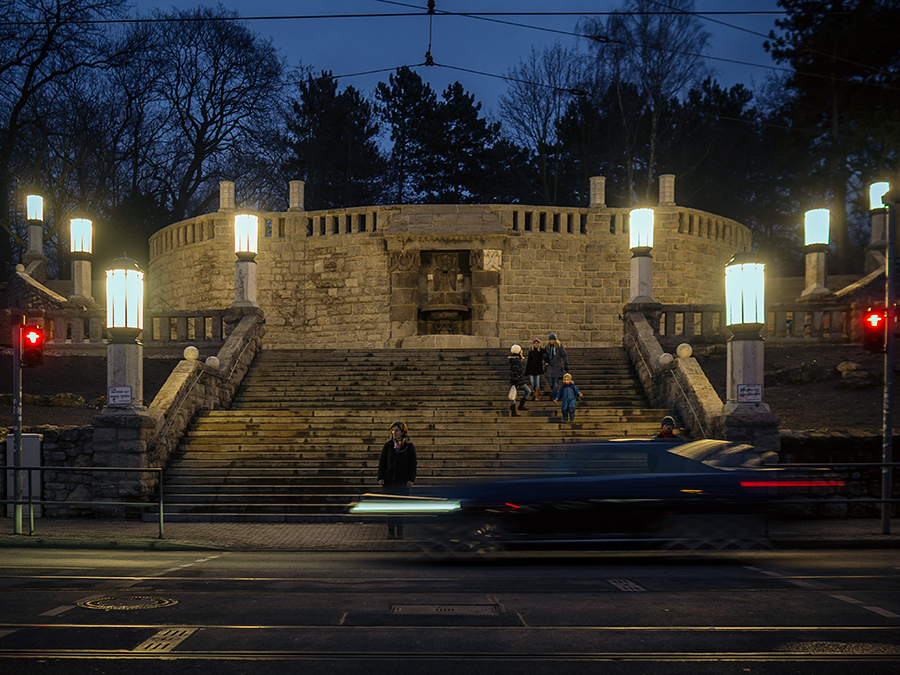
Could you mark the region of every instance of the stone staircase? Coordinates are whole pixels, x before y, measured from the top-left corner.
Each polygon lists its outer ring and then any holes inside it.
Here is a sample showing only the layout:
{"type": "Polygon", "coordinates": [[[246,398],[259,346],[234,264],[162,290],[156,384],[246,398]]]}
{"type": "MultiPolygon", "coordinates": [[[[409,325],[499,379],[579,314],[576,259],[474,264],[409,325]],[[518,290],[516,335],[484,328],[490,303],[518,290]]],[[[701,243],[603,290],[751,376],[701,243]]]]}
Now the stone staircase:
{"type": "Polygon", "coordinates": [[[562,424],[558,404],[550,402],[546,382],[542,401],[530,402],[519,417],[509,418],[507,355],[497,350],[262,350],[238,390],[230,410],[207,411],[194,418],[164,474],[166,520],[267,521],[271,522],[349,519],[346,506],[364,492],[377,491],[376,477],[379,454],[392,420],[406,421],[418,455],[418,474],[414,495],[438,494],[447,485],[467,480],[517,477],[543,473],[565,454],[565,444],[584,439],[652,436],[667,411],[647,409],[646,399],[622,348],[568,349],[571,371],[585,398],[574,423],[562,424]]]}

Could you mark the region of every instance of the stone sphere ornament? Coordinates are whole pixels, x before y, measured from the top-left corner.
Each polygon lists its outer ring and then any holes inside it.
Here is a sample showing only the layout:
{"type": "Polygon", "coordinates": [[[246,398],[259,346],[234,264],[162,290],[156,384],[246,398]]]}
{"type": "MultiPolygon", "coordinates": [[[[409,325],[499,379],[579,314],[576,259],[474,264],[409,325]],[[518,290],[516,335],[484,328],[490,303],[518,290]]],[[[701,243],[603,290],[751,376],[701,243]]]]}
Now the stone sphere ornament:
{"type": "Polygon", "coordinates": [[[692,346],[687,343],[681,343],[677,348],[676,353],[679,358],[690,358],[692,355],[692,346]]]}
{"type": "Polygon", "coordinates": [[[217,369],[221,368],[220,367],[220,363],[218,358],[214,356],[210,356],[205,362],[207,366],[217,369]]]}
{"type": "Polygon", "coordinates": [[[674,359],[672,355],[668,353],[664,353],[659,356],[658,361],[659,365],[665,367],[672,363],[674,359]]]}
{"type": "Polygon", "coordinates": [[[191,361],[196,361],[199,357],[199,350],[193,346],[189,346],[184,349],[183,354],[185,360],[191,361]]]}

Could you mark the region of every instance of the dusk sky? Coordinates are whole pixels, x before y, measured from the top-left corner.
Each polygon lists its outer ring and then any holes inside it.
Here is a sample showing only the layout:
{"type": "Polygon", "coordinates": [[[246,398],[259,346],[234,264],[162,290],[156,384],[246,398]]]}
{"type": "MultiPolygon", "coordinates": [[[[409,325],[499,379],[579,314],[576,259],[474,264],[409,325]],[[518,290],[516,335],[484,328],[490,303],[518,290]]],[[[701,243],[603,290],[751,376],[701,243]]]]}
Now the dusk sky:
{"type": "MultiPolygon", "coordinates": [[[[248,19],[247,24],[256,33],[271,40],[291,67],[301,64],[343,76],[370,71],[385,71],[340,79],[340,87],[351,85],[371,96],[377,82],[386,81],[393,68],[422,64],[429,45],[429,17],[425,14],[426,0],[225,0],[220,4],[248,19]],[[340,17],[336,15],[409,13],[421,12],[422,16],[340,17]]],[[[431,52],[436,63],[446,67],[420,67],[415,69],[439,94],[456,79],[482,103],[487,113],[496,110],[498,98],[508,86],[501,78],[534,48],[540,50],[556,42],[586,52],[587,41],[574,35],[581,13],[611,11],[622,4],[616,0],[437,0],[435,9],[456,12],[567,12],[567,16],[497,16],[484,18],[434,15],[431,25],[431,52]]],[[[769,30],[773,29],[776,16],[768,12],[778,11],[776,0],[696,0],[697,13],[712,12],[701,19],[705,28],[713,34],[708,64],[715,70],[718,81],[727,87],[740,82],[751,88],[765,81],[773,65],[762,45],[769,30]]],[[[153,9],[183,9],[216,3],[193,0],[137,0],[136,7],[143,15],[153,9]]]]}

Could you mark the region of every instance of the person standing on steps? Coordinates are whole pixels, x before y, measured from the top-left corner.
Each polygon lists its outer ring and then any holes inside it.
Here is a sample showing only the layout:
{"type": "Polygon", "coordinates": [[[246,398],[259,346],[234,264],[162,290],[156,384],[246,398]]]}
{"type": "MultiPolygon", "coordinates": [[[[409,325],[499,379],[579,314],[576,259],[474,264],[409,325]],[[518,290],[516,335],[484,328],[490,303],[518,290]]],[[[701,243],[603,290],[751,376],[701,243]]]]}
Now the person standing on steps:
{"type": "Polygon", "coordinates": [[[582,394],[575,384],[571,375],[567,373],[563,376],[563,383],[559,388],[556,396],[553,400],[561,403],[562,423],[567,423],[574,420],[576,405],[577,401],[581,399],[582,394]]]}
{"type": "Polygon", "coordinates": [[[541,375],[544,373],[545,351],[542,347],[540,339],[536,338],[532,342],[532,347],[528,354],[526,362],[525,373],[533,389],[533,395],[532,400],[539,401],[541,375]]]}
{"type": "Polygon", "coordinates": [[[518,406],[519,410],[526,410],[526,401],[531,394],[531,390],[525,382],[525,361],[521,346],[514,344],[511,348],[511,353],[509,357],[510,409],[510,416],[518,416],[514,394],[516,394],[519,388],[524,389],[523,397],[518,406]]]}
{"type": "Polygon", "coordinates": [[[558,340],[556,334],[552,332],[549,334],[548,345],[545,349],[546,357],[546,364],[545,375],[548,380],[552,390],[551,399],[556,399],[560,379],[569,369],[569,363],[565,348],[558,340]]]}
{"type": "MultiPolygon", "coordinates": [[[[377,481],[384,489],[384,494],[395,495],[409,495],[410,489],[413,485],[416,478],[417,464],[417,457],[415,447],[409,438],[407,425],[399,420],[391,424],[390,431],[391,436],[382,448],[379,463],[377,481]]],[[[387,517],[388,539],[403,539],[404,522],[401,517],[387,517]]]]}

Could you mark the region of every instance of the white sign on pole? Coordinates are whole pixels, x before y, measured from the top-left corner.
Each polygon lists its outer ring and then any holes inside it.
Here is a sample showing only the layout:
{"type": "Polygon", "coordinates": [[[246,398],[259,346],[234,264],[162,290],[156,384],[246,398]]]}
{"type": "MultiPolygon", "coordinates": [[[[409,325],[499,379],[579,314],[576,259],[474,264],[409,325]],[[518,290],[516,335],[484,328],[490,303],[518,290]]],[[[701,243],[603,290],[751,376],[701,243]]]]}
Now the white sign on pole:
{"type": "Polygon", "coordinates": [[[762,384],[737,384],[737,401],[740,403],[762,403],[762,384]]]}
{"type": "Polygon", "coordinates": [[[107,405],[111,406],[126,406],[132,404],[132,388],[129,386],[120,386],[116,387],[108,387],[107,405]]]}

